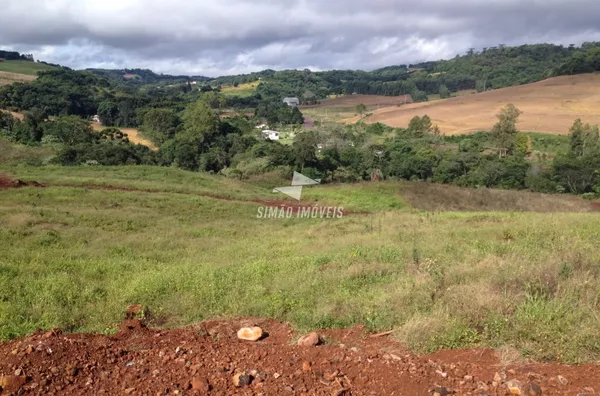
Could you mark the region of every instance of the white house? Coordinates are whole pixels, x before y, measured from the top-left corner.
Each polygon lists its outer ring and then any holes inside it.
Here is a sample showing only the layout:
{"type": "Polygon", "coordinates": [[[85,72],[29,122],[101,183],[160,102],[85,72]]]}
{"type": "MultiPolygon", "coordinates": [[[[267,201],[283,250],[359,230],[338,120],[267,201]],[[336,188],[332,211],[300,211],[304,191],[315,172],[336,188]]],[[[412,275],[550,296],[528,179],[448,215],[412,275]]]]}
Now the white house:
{"type": "Polygon", "coordinates": [[[95,115],[92,117],[92,121],[99,123],[100,123],[100,119],[99,115],[95,115]]]}
{"type": "Polygon", "coordinates": [[[299,99],[296,97],[285,97],[283,100],[283,102],[292,107],[298,107],[300,103],[299,99]]]}
{"type": "Polygon", "coordinates": [[[271,130],[263,130],[262,133],[263,137],[268,140],[277,141],[280,139],[280,132],[275,131],[271,130]]]}

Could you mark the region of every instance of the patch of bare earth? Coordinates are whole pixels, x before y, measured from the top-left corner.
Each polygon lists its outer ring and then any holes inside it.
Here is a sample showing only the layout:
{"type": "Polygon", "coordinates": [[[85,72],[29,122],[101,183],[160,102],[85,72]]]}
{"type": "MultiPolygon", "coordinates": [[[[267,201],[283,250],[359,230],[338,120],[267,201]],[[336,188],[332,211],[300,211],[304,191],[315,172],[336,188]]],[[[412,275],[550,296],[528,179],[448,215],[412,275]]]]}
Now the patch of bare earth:
{"type": "Polygon", "coordinates": [[[230,321],[209,321],[184,328],[166,331],[148,329],[140,320],[128,319],[123,322],[118,333],[112,336],[93,334],[63,334],[57,329],[46,332],[41,330],[32,335],[0,344],[0,394],[87,395],[208,395],[283,395],[423,395],[472,394],[505,395],[517,386],[523,395],[593,395],[593,388],[600,389],[600,369],[594,365],[571,366],[554,364],[523,363],[516,365],[503,365],[498,355],[491,350],[445,351],[429,356],[415,356],[384,334],[379,336],[368,334],[362,326],[344,330],[325,330],[305,339],[306,345],[301,346],[295,341],[302,336],[284,324],[262,318],[244,318],[230,321]],[[241,341],[237,335],[238,329],[250,326],[261,327],[263,335],[259,341],[241,341]]]}
{"type": "MultiPolygon", "coordinates": [[[[423,103],[417,103],[399,107],[395,106],[380,109],[364,120],[368,123],[380,122],[393,127],[407,127],[413,117],[427,114],[440,127],[443,134],[450,135],[461,134],[490,129],[496,121],[496,115],[507,103],[512,103],[523,111],[518,126],[520,130],[531,132],[540,132],[560,134],[567,134],[575,119],[580,118],[585,122],[596,124],[600,115],[600,74],[583,74],[583,75],[555,77],[535,83],[495,90],[488,92],[423,103]]],[[[357,122],[361,117],[355,117],[344,120],[346,122],[357,122]]]]}
{"type": "MultiPolygon", "coordinates": [[[[141,136],[140,132],[134,128],[118,128],[125,134],[126,134],[130,142],[146,146],[155,151],[159,149],[149,140],[141,136]]],[[[107,128],[98,123],[93,121],[92,126],[94,130],[101,130],[107,128]]]]}

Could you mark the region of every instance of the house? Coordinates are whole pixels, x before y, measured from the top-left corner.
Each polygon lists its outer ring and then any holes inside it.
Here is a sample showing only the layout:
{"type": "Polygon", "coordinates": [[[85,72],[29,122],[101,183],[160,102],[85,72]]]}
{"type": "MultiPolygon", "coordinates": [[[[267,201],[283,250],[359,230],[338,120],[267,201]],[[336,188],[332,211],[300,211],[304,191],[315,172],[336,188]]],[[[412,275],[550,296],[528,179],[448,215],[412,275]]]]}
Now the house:
{"type": "Polygon", "coordinates": [[[92,117],[92,121],[97,122],[95,123],[100,123],[100,119],[99,115],[95,115],[92,117]]]}
{"type": "Polygon", "coordinates": [[[292,107],[298,107],[300,103],[299,99],[296,97],[285,97],[283,100],[283,102],[292,107]]]}
{"type": "Polygon", "coordinates": [[[263,123],[258,125],[254,128],[259,129],[263,129],[267,127],[267,125],[263,123]]]}
{"type": "Polygon", "coordinates": [[[262,133],[263,138],[267,140],[278,141],[280,138],[280,133],[276,131],[270,130],[263,130],[262,133]]]}

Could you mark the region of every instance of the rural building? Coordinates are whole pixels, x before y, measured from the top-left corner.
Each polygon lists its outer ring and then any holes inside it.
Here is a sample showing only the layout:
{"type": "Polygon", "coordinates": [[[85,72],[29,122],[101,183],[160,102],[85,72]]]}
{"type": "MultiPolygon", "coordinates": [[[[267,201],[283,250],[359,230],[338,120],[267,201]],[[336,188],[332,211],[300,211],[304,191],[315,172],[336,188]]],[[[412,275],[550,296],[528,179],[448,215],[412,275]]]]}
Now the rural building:
{"type": "Polygon", "coordinates": [[[299,99],[296,97],[285,97],[283,100],[283,102],[292,107],[298,107],[300,103],[299,99]]]}
{"type": "Polygon", "coordinates": [[[280,133],[276,131],[270,130],[265,130],[263,131],[262,132],[263,138],[267,140],[278,141],[280,138],[280,133]]]}
{"type": "Polygon", "coordinates": [[[264,124],[260,124],[255,127],[255,128],[259,129],[263,129],[267,127],[267,125],[263,123],[264,124]]]}
{"type": "Polygon", "coordinates": [[[100,123],[100,120],[99,115],[95,115],[92,117],[92,121],[99,123],[100,123]]]}

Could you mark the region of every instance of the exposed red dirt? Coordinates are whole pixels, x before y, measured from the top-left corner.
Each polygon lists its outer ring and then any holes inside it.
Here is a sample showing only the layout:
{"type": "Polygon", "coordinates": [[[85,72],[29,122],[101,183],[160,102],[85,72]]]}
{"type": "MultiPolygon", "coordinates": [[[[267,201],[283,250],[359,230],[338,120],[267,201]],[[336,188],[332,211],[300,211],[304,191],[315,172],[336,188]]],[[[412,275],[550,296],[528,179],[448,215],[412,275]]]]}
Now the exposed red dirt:
{"type": "Polygon", "coordinates": [[[504,395],[509,394],[506,382],[518,380],[525,395],[538,390],[544,395],[595,395],[593,388],[600,390],[600,367],[593,365],[572,366],[553,364],[528,364],[517,366],[503,366],[493,350],[444,351],[430,356],[415,356],[385,335],[375,337],[368,335],[362,327],[343,330],[330,330],[318,332],[325,344],[317,346],[297,346],[295,340],[302,334],[295,334],[287,325],[270,320],[257,318],[246,318],[230,321],[209,321],[185,328],[167,331],[151,330],[135,319],[125,319],[117,335],[77,334],[62,335],[60,330],[39,331],[33,335],[0,344],[0,383],[4,387],[0,394],[89,395],[105,394],[156,395],[176,394],[253,395],[406,395],[451,394],[462,395],[473,394],[504,395]],[[267,336],[253,343],[238,340],[236,334],[239,327],[259,325],[267,336]]]}
{"type": "Polygon", "coordinates": [[[34,181],[30,181],[14,180],[10,178],[5,175],[0,174],[0,189],[12,188],[16,188],[29,186],[40,187],[44,187],[46,186],[34,181]]]}

